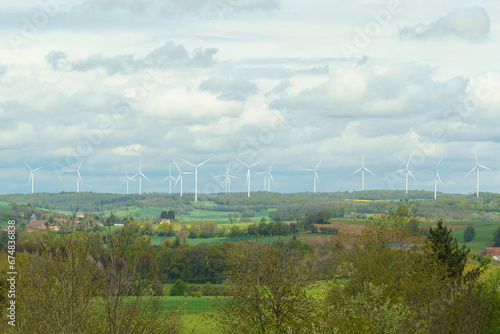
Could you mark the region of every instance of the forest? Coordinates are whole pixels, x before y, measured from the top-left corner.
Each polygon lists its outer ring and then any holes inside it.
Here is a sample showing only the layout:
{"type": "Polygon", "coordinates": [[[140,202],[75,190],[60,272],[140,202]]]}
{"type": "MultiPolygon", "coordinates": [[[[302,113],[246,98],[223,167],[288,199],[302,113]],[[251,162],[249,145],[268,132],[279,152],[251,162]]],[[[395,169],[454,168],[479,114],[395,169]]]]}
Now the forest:
{"type": "MultiPolygon", "coordinates": [[[[24,203],[21,196],[2,203],[1,218],[20,222],[16,234],[16,265],[19,272],[16,293],[16,328],[3,321],[1,331],[8,333],[351,333],[500,333],[500,271],[490,256],[473,253],[464,245],[459,245],[440,215],[431,212],[441,212],[447,217],[453,216],[453,209],[462,210],[458,215],[480,219],[491,216],[492,221],[498,218],[495,208],[500,196],[486,194],[482,197],[454,196],[439,200],[383,200],[335,199],[329,194],[309,196],[270,194],[257,194],[248,205],[244,196],[227,195],[208,197],[197,203],[167,197],[157,217],[124,217],[106,207],[107,203],[95,204],[93,212],[83,210],[84,216],[78,219],[79,208],[66,216],[45,208],[40,199],[24,203]],[[183,303],[171,304],[175,298],[210,298],[211,304],[199,318],[199,331],[188,329],[183,303]],[[191,220],[176,210],[177,204],[189,207],[191,212],[219,212],[215,207],[231,210],[227,221],[200,219],[191,220]],[[337,217],[354,217],[349,221],[363,221],[362,230],[354,239],[327,224],[337,217]],[[24,229],[32,214],[39,215],[53,215],[53,223],[61,229],[29,232],[24,229]],[[302,237],[312,232],[335,236],[332,241],[314,245],[303,241],[302,237]],[[188,240],[207,240],[190,247],[188,240]],[[243,217],[242,212],[255,212],[255,217],[243,217]],[[257,216],[261,211],[269,212],[268,218],[257,216]],[[249,219],[243,226],[241,219],[249,219]]],[[[0,238],[0,301],[6,313],[8,304],[9,232],[3,231],[0,238]]]]}

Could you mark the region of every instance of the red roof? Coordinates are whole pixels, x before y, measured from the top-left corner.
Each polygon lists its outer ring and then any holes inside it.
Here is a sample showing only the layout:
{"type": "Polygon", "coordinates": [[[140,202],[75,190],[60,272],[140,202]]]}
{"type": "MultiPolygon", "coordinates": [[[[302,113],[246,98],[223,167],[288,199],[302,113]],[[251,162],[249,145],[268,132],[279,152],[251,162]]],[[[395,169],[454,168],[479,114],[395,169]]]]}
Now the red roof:
{"type": "Polygon", "coordinates": [[[26,231],[45,230],[46,228],[45,224],[47,221],[45,220],[31,220],[26,227],[26,231]]]}
{"type": "Polygon", "coordinates": [[[500,247],[486,247],[486,253],[487,255],[498,256],[500,255],[500,247]]]}

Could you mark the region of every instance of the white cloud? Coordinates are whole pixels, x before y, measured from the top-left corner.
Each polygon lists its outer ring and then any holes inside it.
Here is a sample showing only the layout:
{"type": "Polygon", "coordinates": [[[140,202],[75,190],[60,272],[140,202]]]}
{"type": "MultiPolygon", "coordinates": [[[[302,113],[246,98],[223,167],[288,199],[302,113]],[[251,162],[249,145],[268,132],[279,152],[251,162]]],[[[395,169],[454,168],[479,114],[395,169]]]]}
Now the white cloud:
{"type": "Polygon", "coordinates": [[[460,8],[455,10],[433,22],[428,24],[420,24],[416,26],[409,26],[403,27],[400,31],[400,37],[419,40],[438,39],[451,36],[466,40],[470,42],[480,42],[484,41],[488,38],[490,31],[490,19],[485,9],[481,7],[474,7],[472,8],[460,8]]]}

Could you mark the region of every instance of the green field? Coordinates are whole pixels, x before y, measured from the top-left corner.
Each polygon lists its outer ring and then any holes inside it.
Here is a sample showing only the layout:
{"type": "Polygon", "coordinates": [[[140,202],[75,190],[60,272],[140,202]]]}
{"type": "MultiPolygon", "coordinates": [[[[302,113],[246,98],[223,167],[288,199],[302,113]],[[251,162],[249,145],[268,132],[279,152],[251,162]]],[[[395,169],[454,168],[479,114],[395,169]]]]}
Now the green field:
{"type": "Polygon", "coordinates": [[[8,211],[9,207],[9,203],[4,201],[0,201],[0,211],[8,211]]]}
{"type": "Polygon", "coordinates": [[[184,333],[201,334],[216,334],[220,333],[210,319],[210,312],[212,312],[214,304],[217,300],[217,297],[190,297],[170,296],[168,297],[162,297],[162,303],[163,307],[181,306],[185,312],[183,319],[184,325],[184,333]]]}

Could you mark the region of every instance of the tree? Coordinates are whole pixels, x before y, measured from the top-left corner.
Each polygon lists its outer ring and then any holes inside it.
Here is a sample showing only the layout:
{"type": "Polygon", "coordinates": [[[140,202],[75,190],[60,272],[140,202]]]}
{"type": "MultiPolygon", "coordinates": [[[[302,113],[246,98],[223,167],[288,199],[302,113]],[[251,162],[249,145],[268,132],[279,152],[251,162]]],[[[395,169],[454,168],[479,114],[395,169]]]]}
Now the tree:
{"type": "Polygon", "coordinates": [[[500,227],[496,228],[498,229],[495,229],[493,238],[492,247],[500,247],[500,227]]]}
{"type": "Polygon", "coordinates": [[[186,291],[187,285],[187,283],[182,281],[181,279],[177,279],[174,283],[170,290],[170,295],[173,296],[183,296],[186,291]]]}
{"type": "Polygon", "coordinates": [[[473,226],[467,226],[467,227],[464,231],[463,238],[464,242],[468,242],[472,241],[475,237],[476,235],[475,230],[473,226]]]}
{"type": "MultiPolygon", "coordinates": [[[[452,237],[452,230],[448,230],[447,226],[443,226],[443,222],[439,218],[436,228],[430,228],[429,231],[428,241],[433,252],[432,255],[436,257],[442,264],[446,266],[447,272],[447,277],[454,279],[462,279],[465,266],[467,260],[467,256],[470,251],[465,245],[459,248],[457,240],[452,237]]],[[[472,271],[467,274],[467,278],[471,278],[480,273],[478,272],[472,271]]]]}
{"type": "Polygon", "coordinates": [[[228,273],[228,278],[226,282],[226,293],[229,297],[222,302],[216,313],[216,319],[224,333],[283,333],[305,331],[312,328],[315,322],[319,327],[319,320],[316,316],[320,305],[317,299],[306,294],[307,290],[316,278],[315,271],[308,257],[303,258],[297,250],[286,247],[283,243],[275,242],[271,244],[248,243],[244,249],[232,252],[229,257],[229,262],[232,268],[228,273]]]}

